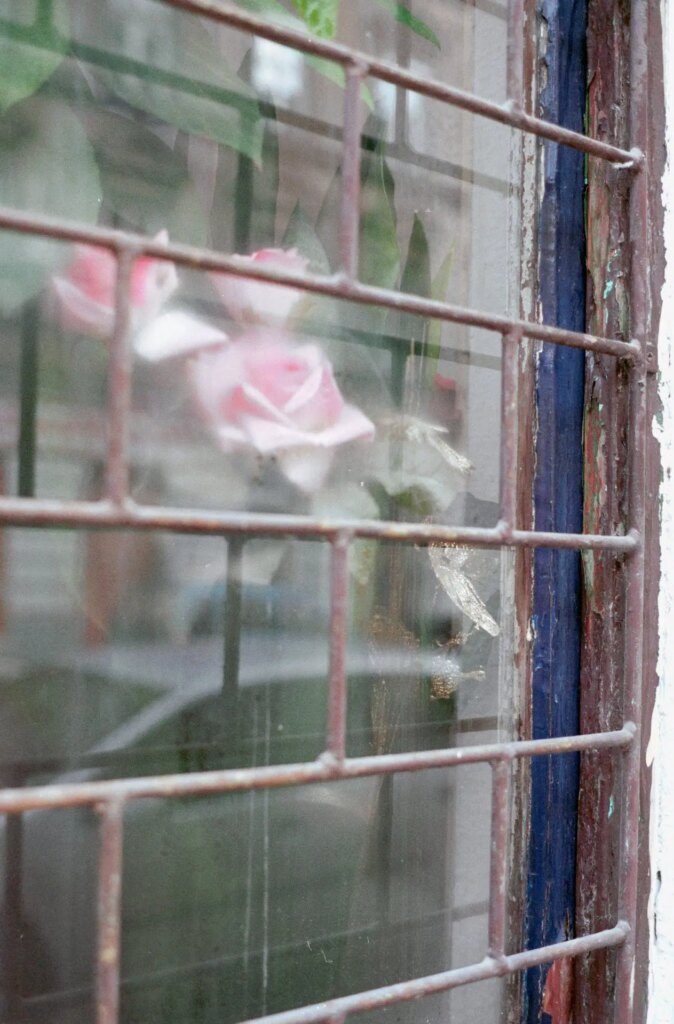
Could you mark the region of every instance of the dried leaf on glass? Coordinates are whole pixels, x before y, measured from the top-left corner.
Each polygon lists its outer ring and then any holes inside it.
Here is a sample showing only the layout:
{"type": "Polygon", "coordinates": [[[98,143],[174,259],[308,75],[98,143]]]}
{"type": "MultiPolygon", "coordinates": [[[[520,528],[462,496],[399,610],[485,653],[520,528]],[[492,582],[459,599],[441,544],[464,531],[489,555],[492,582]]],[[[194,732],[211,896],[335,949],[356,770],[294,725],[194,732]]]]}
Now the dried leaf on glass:
{"type": "Polygon", "coordinates": [[[431,545],[428,550],[433,572],[450,599],[473,623],[493,637],[499,636],[500,626],[494,619],[478,594],[473,583],[464,569],[470,553],[470,549],[458,546],[450,547],[439,545],[431,545]]]}

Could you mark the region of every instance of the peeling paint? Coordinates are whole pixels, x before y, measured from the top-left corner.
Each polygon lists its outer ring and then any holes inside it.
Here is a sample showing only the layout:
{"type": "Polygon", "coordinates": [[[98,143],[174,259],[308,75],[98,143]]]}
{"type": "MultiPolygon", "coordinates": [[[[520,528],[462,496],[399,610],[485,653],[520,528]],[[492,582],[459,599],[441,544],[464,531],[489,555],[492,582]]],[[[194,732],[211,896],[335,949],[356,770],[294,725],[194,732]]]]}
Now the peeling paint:
{"type": "Polygon", "coordinates": [[[658,604],[659,624],[658,684],[646,760],[652,762],[650,855],[652,885],[649,903],[650,948],[648,1024],[671,1024],[674,1019],[674,759],[670,753],[674,744],[674,482],[672,475],[674,468],[674,159],[674,77],[671,72],[671,57],[674,53],[674,0],[664,0],[662,5],[665,82],[667,163],[663,177],[664,232],[667,261],[662,297],[663,301],[659,345],[659,394],[662,405],[661,414],[654,419],[654,431],[661,443],[662,475],[660,486],[661,534],[661,574],[658,604]]]}

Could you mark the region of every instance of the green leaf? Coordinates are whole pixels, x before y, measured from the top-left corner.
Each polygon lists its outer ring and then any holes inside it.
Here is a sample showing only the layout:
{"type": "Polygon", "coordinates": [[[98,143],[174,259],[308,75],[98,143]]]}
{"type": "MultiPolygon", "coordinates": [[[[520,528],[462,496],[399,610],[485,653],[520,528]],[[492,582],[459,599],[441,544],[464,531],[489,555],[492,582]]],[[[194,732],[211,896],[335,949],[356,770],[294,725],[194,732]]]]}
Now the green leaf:
{"type": "Polygon", "coordinates": [[[190,180],[186,162],[143,124],[104,108],[90,106],[79,113],[94,151],[99,170],[105,204],[129,227],[144,234],[153,235],[165,227],[172,239],[190,244],[201,245],[207,243],[208,233],[205,215],[198,196],[190,180]]]}
{"type": "MultiPolygon", "coordinates": [[[[397,283],[400,270],[400,255],[397,237],[397,224],[394,201],[394,181],[379,146],[375,149],[364,152],[361,161],[361,191],[359,244],[360,250],[359,277],[365,283],[391,289],[397,283]]],[[[316,231],[334,270],[338,266],[339,256],[338,243],[341,196],[341,167],[334,176],[323,201],[316,225],[316,231]]],[[[386,311],[378,307],[355,307],[351,304],[340,303],[340,321],[343,326],[376,336],[381,334],[386,317],[386,311]]]]}
{"type": "MultiPolygon", "coordinates": [[[[279,136],[274,107],[265,121],[261,159],[258,167],[244,156],[240,156],[236,182],[235,213],[235,250],[241,253],[246,253],[274,245],[280,176],[279,165],[279,136]]],[[[230,218],[231,199],[226,185],[227,191],[223,195],[224,205],[220,213],[224,223],[230,218]]]]}
{"type": "Polygon", "coordinates": [[[96,80],[106,89],[136,109],[142,110],[189,134],[202,135],[259,161],[261,155],[263,128],[259,104],[253,90],[227,68],[223,58],[206,26],[198,18],[181,16],[179,11],[143,0],[86,0],[75,0],[80,15],[73,20],[76,37],[72,45],[72,52],[88,65],[96,80]],[[147,26],[147,32],[130,34],[127,30],[129,23],[147,26]],[[190,71],[190,76],[175,70],[176,66],[190,71]],[[98,47],[100,39],[105,39],[105,51],[98,47]]]}
{"type": "MultiPolygon", "coordinates": [[[[312,502],[312,514],[321,518],[336,517],[358,519],[378,519],[380,514],[377,502],[364,486],[348,481],[339,480],[331,485],[323,486],[312,502]]],[[[356,540],[351,547],[348,565],[350,573],[360,587],[365,587],[370,580],[376,564],[377,541],[365,540],[356,540]]]]}
{"type": "MultiPolygon", "coordinates": [[[[400,285],[400,291],[425,297],[429,297],[431,286],[430,256],[427,236],[422,222],[415,212],[405,265],[400,285]]],[[[387,318],[387,332],[395,337],[421,342],[426,339],[428,319],[417,315],[392,311],[387,318]]],[[[399,408],[403,405],[404,395],[406,363],[405,352],[410,350],[408,345],[405,350],[398,342],[391,351],[391,389],[395,404],[399,408]]]]}
{"type": "MultiPolygon", "coordinates": [[[[345,85],[346,78],[344,68],[340,65],[323,58],[310,54],[305,54],[304,58],[307,65],[323,77],[343,89],[345,85]]],[[[365,83],[361,83],[360,97],[362,102],[370,111],[374,111],[374,99],[371,91],[365,83]]]]}
{"type": "Polygon", "coordinates": [[[309,261],[308,267],[309,271],[321,274],[329,274],[330,268],[328,258],[315,230],[298,202],[295,207],[288,223],[282,242],[284,248],[294,248],[309,261]]]}
{"type": "MultiPolygon", "coordinates": [[[[279,144],[275,108],[268,101],[265,105],[267,113],[262,123],[262,144],[260,158],[257,163],[244,154],[238,154],[234,179],[230,161],[219,159],[217,168],[211,213],[211,231],[213,244],[218,249],[246,254],[257,249],[273,245],[275,237],[276,210],[279,188],[279,144]]],[[[247,50],[237,74],[245,82],[249,81],[253,51],[247,50]]]]}
{"type": "Polygon", "coordinates": [[[238,5],[250,13],[262,17],[266,17],[279,23],[296,27],[301,26],[301,22],[297,18],[290,14],[284,6],[277,0],[234,0],[238,5]]]}
{"type": "MultiPolygon", "coordinates": [[[[406,260],[401,279],[400,291],[428,298],[431,291],[431,277],[429,245],[425,229],[419,216],[415,212],[406,260]]],[[[400,314],[393,329],[398,331],[401,336],[411,339],[420,340],[425,338],[428,324],[426,319],[413,314],[400,314]]]]}
{"type": "MultiPolygon", "coordinates": [[[[13,106],[0,120],[0,204],[36,213],[42,213],[84,223],[94,223],[97,218],[101,193],[99,175],[91,146],[80,122],[66,105],[43,92],[13,106]]],[[[48,241],[7,232],[0,232],[0,309],[9,313],[40,291],[48,277],[71,258],[71,248],[48,241]]]]}
{"type": "Polygon", "coordinates": [[[378,3],[393,15],[398,22],[404,25],[421,37],[429,41],[440,50],[441,47],[440,40],[436,34],[425,22],[413,15],[411,11],[402,3],[397,0],[377,0],[378,3]]]}
{"type": "Polygon", "coordinates": [[[397,236],[397,221],[394,202],[394,181],[380,146],[377,150],[363,153],[361,179],[360,257],[359,276],[364,283],[386,288],[393,288],[398,280],[400,268],[400,254],[397,236]]]}
{"type": "Polygon", "coordinates": [[[265,124],[261,164],[259,168],[253,168],[253,207],[251,223],[250,249],[255,250],[274,244],[278,201],[280,190],[279,145],[279,135],[277,121],[273,117],[267,119],[265,124]]]}
{"type": "Polygon", "coordinates": [[[397,501],[404,500],[409,511],[420,517],[446,509],[465,485],[465,478],[472,469],[470,462],[460,453],[454,450],[445,439],[445,430],[410,415],[396,414],[379,421],[374,442],[368,446],[367,480],[374,482],[397,501]],[[391,448],[398,453],[398,458],[391,459],[391,448]]]}
{"type": "Polygon", "coordinates": [[[60,64],[67,49],[69,23],[67,10],[61,3],[55,7],[52,3],[43,6],[34,1],[28,12],[33,16],[30,23],[26,24],[27,0],[0,0],[0,113],[37,91],[60,64]]]}
{"type": "MultiPolygon", "coordinates": [[[[429,324],[426,339],[427,343],[424,374],[427,387],[431,386],[435,375],[440,354],[442,329],[444,324],[439,320],[433,318],[429,324]]],[[[446,300],[453,263],[454,251],[452,247],[444,258],[433,280],[431,287],[431,298],[442,303],[446,300]]]]}
{"type": "MultiPolygon", "coordinates": [[[[236,0],[237,4],[252,14],[268,18],[272,21],[297,29],[303,29],[307,27],[306,23],[291,14],[276,0],[236,0]]],[[[337,85],[342,89],[345,85],[345,74],[342,66],[326,59],[312,54],[302,54],[307,65],[327,80],[337,85]]],[[[361,87],[361,99],[371,112],[374,108],[374,100],[370,89],[363,83],[361,87]]]]}
{"type": "Polygon", "coordinates": [[[426,297],[430,295],[431,283],[430,257],[428,239],[423,223],[415,212],[407,256],[401,280],[400,291],[426,297]]]}
{"type": "MultiPolygon", "coordinates": [[[[284,248],[294,248],[308,260],[307,270],[311,273],[330,274],[330,266],[328,258],[314,228],[298,202],[295,207],[289,221],[281,243],[284,248]]],[[[338,304],[330,298],[313,294],[307,294],[299,305],[293,318],[294,322],[313,333],[317,322],[331,336],[330,325],[338,321],[339,317],[338,304]]]]}
{"type": "Polygon", "coordinates": [[[334,38],[337,26],[337,18],[339,6],[339,0],[292,0],[293,5],[312,33],[323,38],[334,38]]]}

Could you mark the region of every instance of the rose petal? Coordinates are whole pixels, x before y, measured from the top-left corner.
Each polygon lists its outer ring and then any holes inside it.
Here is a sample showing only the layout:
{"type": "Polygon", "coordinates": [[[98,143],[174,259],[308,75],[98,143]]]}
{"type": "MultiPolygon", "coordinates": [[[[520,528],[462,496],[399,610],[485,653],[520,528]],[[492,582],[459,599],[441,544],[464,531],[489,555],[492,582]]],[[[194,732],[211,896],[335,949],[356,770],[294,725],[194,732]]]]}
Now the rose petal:
{"type": "Polygon", "coordinates": [[[250,442],[248,437],[240,427],[234,424],[228,423],[224,423],[215,427],[215,435],[218,442],[223,451],[230,451],[236,448],[249,446],[250,442]]]}
{"type": "MultiPolygon", "coordinates": [[[[101,337],[108,337],[113,330],[117,271],[117,262],[113,254],[103,247],[94,245],[78,245],[75,249],[75,256],[67,271],[53,279],[53,286],[60,303],[61,313],[66,326],[101,337]]],[[[131,329],[138,329],[155,318],[162,307],[178,286],[177,270],[172,262],[142,255],[133,262],[130,285],[131,313],[131,329]]],[[[167,231],[160,231],[154,240],[163,244],[168,241],[167,231]]]]}
{"type": "MultiPolygon", "coordinates": [[[[176,268],[172,262],[151,257],[142,257],[135,262],[132,274],[131,288],[132,300],[137,307],[145,309],[149,318],[155,315],[174,293],[178,286],[178,276],[176,268]]],[[[165,244],[168,240],[167,232],[160,232],[154,240],[165,244]]]]}
{"type": "Polygon", "coordinates": [[[312,447],[316,444],[314,436],[289,424],[284,424],[276,421],[248,416],[241,421],[241,425],[253,447],[262,454],[268,454],[300,446],[312,447]]]}
{"type": "Polygon", "coordinates": [[[221,411],[224,398],[242,378],[242,370],[240,357],[237,346],[233,344],[223,349],[217,348],[200,352],[189,362],[187,367],[189,382],[198,405],[207,421],[216,427],[222,419],[221,411]]]}
{"type": "Polygon", "coordinates": [[[316,448],[293,448],[279,454],[278,459],[280,467],[288,479],[300,489],[307,493],[312,493],[319,489],[327,476],[333,459],[334,451],[330,449],[316,448]]]}
{"type": "Polygon", "coordinates": [[[75,248],[75,256],[66,274],[68,280],[92,300],[109,307],[113,306],[117,267],[114,255],[104,247],[79,243],[75,248]]]}
{"type": "Polygon", "coordinates": [[[284,411],[289,415],[295,413],[313,399],[319,392],[323,378],[324,372],[323,367],[318,366],[311,371],[301,386],[295,391],[284,405],[284,411]]]}
{"type": "Polygon", "coordinates": [[[355,406],[345,404],[338,422],[334,424],[315,435],[315,443],[330,447],[356,440],[372,440],[375,433],[375,426],[364,413],[355,406]]]}
{"type": "Polygon", "coordinates": [[[111,305],[105,305],[91,298],[67,278],[58,276],[53,278],[52,283],[60,305],[62,317],[65,326],[70,329],[92,334],[102,338],[109,337],[112,333],[114,321],[114,313],[111,305]]]}
{"type": "Polygon", "coordinates": [[[153,362],[188,355],[203,349],[221,345],[227,342],[228,336],[219,329],[184,312],[176,310],[157,317],[141,330],[134,340],[134,347],[138,356],[148,361],[153,362]]]}
{"type": "MultiPolygon", "coordinates": [[[[295,306],[303,297],[303,292],[291,286],[274,285],[255,279],[228,274],[214,273],[212,279],[215,287],[231,318],[241,324],[270,322],[282,324],[286,322],[295,306]]],[[[308,261],[294,250],[265,249],[248,256],[236,256],[241,263],[264,263],[273,269],[290,271],[300,274],[305,272],[308,261]]]]}
{"type": "Polygon", "coordinates": [[[308,492],[320,486],[329,470],[335,447],[351,441],[370,439],[374,436],[374,425],[359,409],[345,403],[334,378],[329,361],[317,344],[297,345],[285,331],[266,328],[250,330],[226,346],[198,354],[189,365],[190,380],[201,411],[214,433],[221,448],[227,451],[241,447],[251,448],[264,456],[277,455],[280,468],[295,485],[308,492]]]}

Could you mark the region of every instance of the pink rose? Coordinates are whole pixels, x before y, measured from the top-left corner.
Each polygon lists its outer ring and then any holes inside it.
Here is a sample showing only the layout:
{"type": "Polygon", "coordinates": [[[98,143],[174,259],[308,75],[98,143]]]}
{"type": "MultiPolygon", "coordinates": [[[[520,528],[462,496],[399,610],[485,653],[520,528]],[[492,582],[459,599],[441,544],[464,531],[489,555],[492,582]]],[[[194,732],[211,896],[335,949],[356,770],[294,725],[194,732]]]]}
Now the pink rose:
{"type": "Polygon", "coordinates": [[[227,346],[198,354],[189,364],[191,381],[198,403],[207,422],[213,430],[222,449],[226,451],[248,447],[266,456],[274,455],[286,477],[306,492],[315,491],[325,479],[336,447],[350,441],[370,439],[374,436],[374,425],[361,411],[345,402],[336,384],[329,361],[316,343],[296,345],[286,333],[258,327],[244,334],[227,346]]]}
{"type": "MultiPolygon", "coordinates": [[[[305,295],[302,291],[294,288],[270,284],[256,279],[218,273],[212,273],[212,278],[215,288],[233,320],[240,324],[265,323],[285,324],[297,304],[305,295]]],[[[265,264],[270,269],[303,274],[309,262],[295,250],[264,249],[247,256],[236,256],[242,262],[256,265],[265,264]]]]}
{"type": "MultiPolygon", "coordinates": [[[[76,246],[76,256],[65,275],[53,278],[53,285],[59,301],[63,322],[69,328],[103,338],[109,337],[114,327],[115,294],[117,263],[114,254],[104,247],[82,244],[76,246]]],[[[136,327],[152,320],[177,288],[178,281],[175,267],[172,263],[149,257],[140,257],[133,263],[130,290],[132,326],[136,327]]],[[[166,242],[168,238],[166,232],[160,232],[155,241],[166,242]]]]}
{"type": "MultiPolygon", "coordinates": [[[[174,263],[143,255],[134,261],[130,280],[131,324],[135,351],[143,358],[152,361],[188,354],[202,347],[223,343],[227,338],[222,332],[178,309],[160,316],[160,311],[179,285],[174,263]]],[[[115,256],[104,247],[83,244],[76,246],[76,255],[66,274],[53,277],[53,285],[59,304],[62,321],[67,328],[105,339],[111,337],[114,327],[117,262],[115,256]]],[[[168,241],[168,234],[162,230],[154,240],[163,243],[168,241]]]]}

